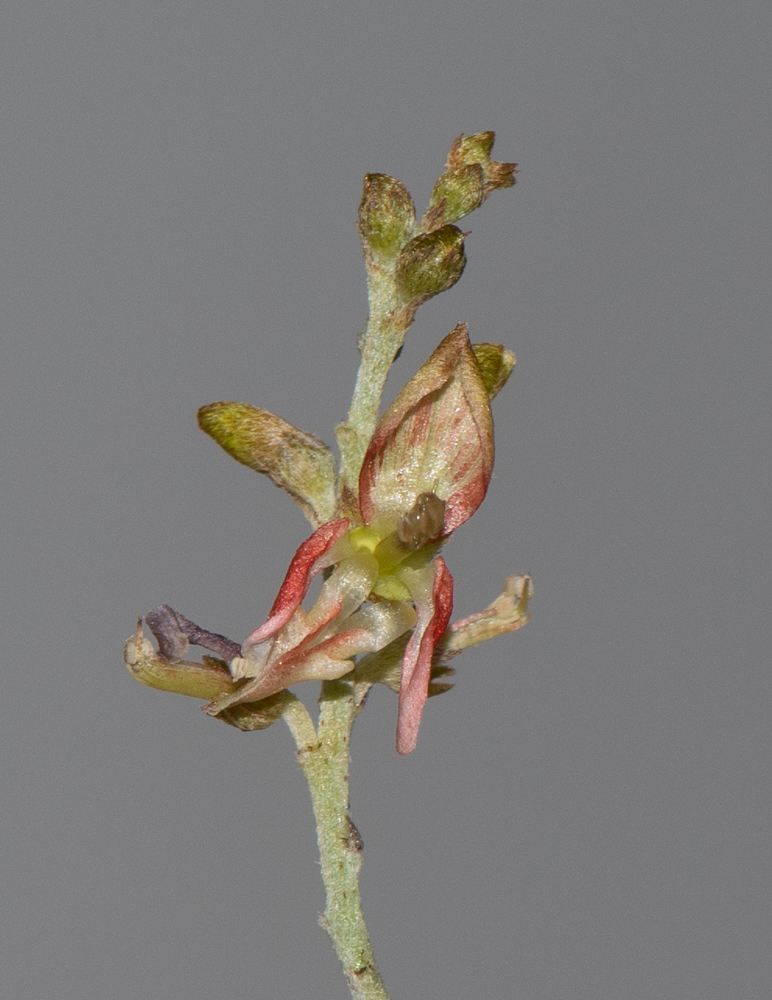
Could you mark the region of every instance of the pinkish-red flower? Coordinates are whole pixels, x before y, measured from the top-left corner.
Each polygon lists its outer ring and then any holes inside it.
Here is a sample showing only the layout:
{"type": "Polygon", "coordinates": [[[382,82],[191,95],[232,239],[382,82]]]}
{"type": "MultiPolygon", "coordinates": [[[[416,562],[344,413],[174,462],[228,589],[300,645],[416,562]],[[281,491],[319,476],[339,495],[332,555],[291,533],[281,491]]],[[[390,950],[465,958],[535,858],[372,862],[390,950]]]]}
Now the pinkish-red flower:
{"type": "Polygon", "coordinates": [[[405,755],[414,749],[427,696],[434,650],[449,623],[453,604],[453,580],[439,549],[450,534],[473,514],[485,496],[493,467],[493,433],[489,394],[463,324],[449,334],[399,394],[378,423],[362,462],[357,499],[346,498],[345,515],[324,523],[297,549],[267,620],[245,640],[240,656],[230,664],[234,679],[244,679],[243,687],[213,702],[208,709],[213,715],[236,703],[255,702],[303,680],[339,678],[354,669],[356,655],[377,651],[409,632],[402,665],[396,748],[405,755]],[[324,570],[330,571],[312,608],[306,612],[301,605],[313,579],[324,570]]]}

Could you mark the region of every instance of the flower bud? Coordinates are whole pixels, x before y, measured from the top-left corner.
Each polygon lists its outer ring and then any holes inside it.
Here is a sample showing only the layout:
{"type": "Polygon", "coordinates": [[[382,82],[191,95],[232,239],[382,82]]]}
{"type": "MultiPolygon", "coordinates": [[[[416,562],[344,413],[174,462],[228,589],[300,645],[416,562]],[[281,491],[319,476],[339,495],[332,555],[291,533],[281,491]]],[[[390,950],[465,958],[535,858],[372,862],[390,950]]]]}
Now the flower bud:
{"type": "Polygon", "coordinates": [[[430,231],[446,223],[454,223],[480,206],[484,198],[483,191],[483,170],[479,163],[472,163],[442,174],[435,184],[431,197],[428,211],[424,221],[430,231]]]}
{"type": "Polygon", "coordinates": [[[423,231],[432,231],[445,224],[454,223],[480,206],[494,190],[513,186],[515,182],[516,164],[494,161],[489,158],[494,141],[494,133],[489,131],[457,137],[450,150],[445,171],[435,184],[428,209],[420,224],[423,231]]]}
{"type": "Polygon", "coordinates": [[[469,341],[467,327],[460,323],[438,346],[427,361],[403,388],[379,421],[363,461],[359,482],[360,509],[366,525],[374,525],[379,521],[395,525],[415,503],[419,494],[433,493],[438,504],[445,500],[441,538],[446,537],[472,515],[484,498],[492,471],[494,455],[493,430],[489,396],[469,341]]]}
{"type": "Polygon", "coordinates": [[[415,209],[411,196],[401,182],[385,174],[366,174],[364,182],[363,192],[358,215],[358,230],[367,254],[377,263],[388,263],[394,260],[401,249],[410,238],[415,228],[415,209]]]}
{"type": "Polygon", "coordinates": [[[452,144],[447,163],[447,170],[453,171],[469,164],[479,164],[483,174],[483,201],[494,189],[512,187],[515,183],[516,164],[499,162],[490,159],[490,153],[494,144],[495,134],[492,130],[467,136],[460,135],[452,144]]]}
{"type": "Polygon", "coordinates": [[[453,286],[459,279],[465,267],[464,239],[466,235],[453,225],[445,225],[433,232],[420,235],[409,241],[400,252],[396,264],[396,281],[398,290],[405,301],[417,304],[453,286]]]}

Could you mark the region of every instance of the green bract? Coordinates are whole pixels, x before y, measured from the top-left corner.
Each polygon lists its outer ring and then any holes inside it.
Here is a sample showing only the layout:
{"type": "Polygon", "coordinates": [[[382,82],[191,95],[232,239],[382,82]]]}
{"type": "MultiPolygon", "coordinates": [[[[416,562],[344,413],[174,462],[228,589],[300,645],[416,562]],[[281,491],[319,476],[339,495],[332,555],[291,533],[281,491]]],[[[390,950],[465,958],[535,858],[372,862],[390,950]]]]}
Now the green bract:
{"type": "Polygon", "coordinates": [[[472,349],[476,358],[482,380],[489,395],[490,400],[494,398],[506,383],[514,368],[516,360],[515,355],[501,345],[486,343],[472,344],[472,349]]]}
{"type": "Polygon", "coordinates": [[[242,403],[226,401],[209,404],[198,411],[198,425],[239,462],[267,476],[278,486],[284,489],[299,505],[310,522],[317,526],[329,520],[334,515],[336,471],[334,458],[328,447],[315,436],[300,430],[269,411],[242,403]]]}

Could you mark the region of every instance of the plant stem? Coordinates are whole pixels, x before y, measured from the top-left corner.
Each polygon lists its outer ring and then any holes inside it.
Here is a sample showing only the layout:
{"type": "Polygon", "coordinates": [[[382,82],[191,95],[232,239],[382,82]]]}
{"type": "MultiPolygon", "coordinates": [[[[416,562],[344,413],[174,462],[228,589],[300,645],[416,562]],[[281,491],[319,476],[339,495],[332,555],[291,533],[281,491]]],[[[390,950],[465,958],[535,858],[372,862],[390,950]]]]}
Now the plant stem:
{"type": "Polygon", "coordinates": [[[388,1000],[388,995],[375,963],[361,908],[359,888],[359,875],[362,859],[362,840],[349,815],[349,739],[356,713],[352,681],[342,680],[324,682],[320,704],[319,739],[313,746],[298,738],[305,729],[293,731],[298,747],[298,760],[310,789],[316,821],[322,875],[326,891],[326,908],[319,920],[333,943],[354,1000],[388,1000]]]}
{"type": "Polygon", "coordinates": [[[406,332],[412,322],[416,309],[404,307],[397,294],[393,273],[385,268],[372,264],[368,269],[368,285],[369,317],[359,340],[361,360],[347,420],[335,429],[341,454],[340,473],[340,488],[349,487],[356,496],[359,473],[366,450],[376,425],[381,398],[390,367],[404,340],[406,332]]]}

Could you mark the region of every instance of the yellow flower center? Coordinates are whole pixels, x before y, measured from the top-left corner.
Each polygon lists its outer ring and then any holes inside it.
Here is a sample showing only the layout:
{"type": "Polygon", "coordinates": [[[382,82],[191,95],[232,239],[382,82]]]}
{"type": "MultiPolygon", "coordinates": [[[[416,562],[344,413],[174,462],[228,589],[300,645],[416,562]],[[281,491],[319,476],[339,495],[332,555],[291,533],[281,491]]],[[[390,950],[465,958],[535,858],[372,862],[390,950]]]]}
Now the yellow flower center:
{"type": "Polygon", "coordinates": [[[411,591],[403,577],[403,570],[416,570],[430,563],[436,554],[440,543],[428,544],[413,552],[400,540],[396,529],[385,534],[373,528],[364,526],[352,530],[348,535],[348,540],[354,552],[366,552],[374,556],[378,563],[379,575],[370,593],[384,599],[396,601],[413,601],[411,591]]]}

